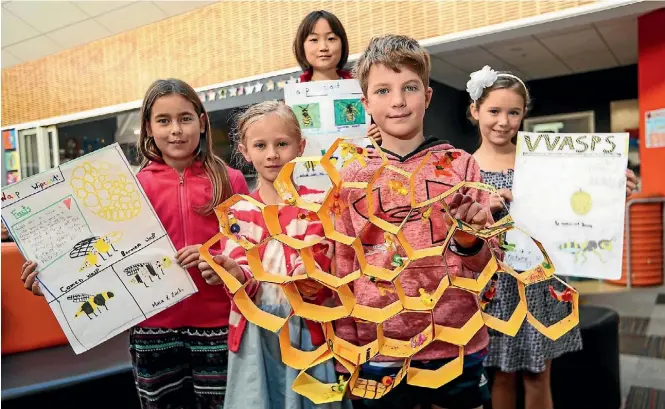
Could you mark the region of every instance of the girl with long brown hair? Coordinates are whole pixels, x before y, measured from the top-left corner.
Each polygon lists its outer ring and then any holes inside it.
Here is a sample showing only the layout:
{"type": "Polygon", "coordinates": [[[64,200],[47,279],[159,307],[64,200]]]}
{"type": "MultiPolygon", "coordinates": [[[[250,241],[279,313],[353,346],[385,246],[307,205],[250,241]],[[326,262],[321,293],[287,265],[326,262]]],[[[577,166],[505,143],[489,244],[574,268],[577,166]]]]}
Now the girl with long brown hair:
{"type": "MultiPolygon", "coordinates": [[[[213,211],[216,206],[235,193],[250,194],[242,173],[229,167],[213,153],[209,120],[203,105],[192,87],[178,79],[155,80],[146,93],[141,110],[141,128],[137,146],[142,159],[141,169],[136,176],[178,252],[175,257],[180,265],[191,275],[198,289],[195,294],[130,329],[130,349],[136,385],[142,408],[203,408],[222,407],[225,399],[228,355],[228,327],[231,304],[224,287],[207,285],[198,268],[200,246],[219,232],[219,223],[213,211]]],[[[28,262],[23,266],[22,277],[26,287],[37,295],[41,295],[36,276],[36,264],[28,262]]]]}
{"type": "Polygon", "coordinates": [[[239,171],[230,168],[214,153],[208,115],[195,91],[185,82],[176,79],[156,80],[147,91],[141,111],[141,127],[138,146],[143,161],[137,177],[178,251],[176,257],[180,264],[189,271],[199,291],[190,297],[133,328],[130,333],[130,347],[137,387],[143,408],[182,407],[221,407],[224,401],[226,387],[228,323],[231,305],[228,295],[221,286],[209,286],[204,280],[198,267],[200,245],[219,232],[219,223],[213,211],[216,206],[235,193],[249,194],[247,183],[239,171]]]}

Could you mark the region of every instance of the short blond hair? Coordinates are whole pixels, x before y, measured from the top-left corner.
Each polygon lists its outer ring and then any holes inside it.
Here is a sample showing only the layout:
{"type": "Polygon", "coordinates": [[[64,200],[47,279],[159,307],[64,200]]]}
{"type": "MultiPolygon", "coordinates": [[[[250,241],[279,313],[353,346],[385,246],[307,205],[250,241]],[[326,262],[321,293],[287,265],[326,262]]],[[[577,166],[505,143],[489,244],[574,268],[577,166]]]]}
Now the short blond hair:
{"type": "Polygon", "coordinates": [[[365,50],[355,64],[353,70],[354,77],[359,81],[364,95],[367,95],[369,73],[372,65],[381,64],[390,69],[400,73],[400,66],[406,67],[416,73],[422,81],[425,87],[429,87],[429,79],[431,68],[431,62],[429,53],[414,39],[407,36],[387,34],[382,36],[373,37],[365,50]]]}

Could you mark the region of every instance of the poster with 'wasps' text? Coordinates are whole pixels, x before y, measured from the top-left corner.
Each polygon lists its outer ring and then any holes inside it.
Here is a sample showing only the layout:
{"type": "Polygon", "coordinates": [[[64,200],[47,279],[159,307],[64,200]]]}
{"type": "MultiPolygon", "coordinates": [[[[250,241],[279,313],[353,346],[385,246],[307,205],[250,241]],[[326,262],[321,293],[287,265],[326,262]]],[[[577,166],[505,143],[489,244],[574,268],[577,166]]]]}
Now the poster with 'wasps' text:
{"type": "MultiPolygon", "coordinates": [[[[359,82],[354,79],[323,81],[287,84],[284,88],[285,103],[291,107],[298,120],[303,136],[306,140],[306,146],[303,156],[308,157],[322,156],[338,138],[351,138],[354,144],[361,147],[369,146],[370,142],[366,136],[368,128],[371,124],[370,115],[366,111],[361,101],[362,93],[359,82]]],[[[315,161],[298,164],[294,170],[294,179],[296,183],[320,190],[326,190],[331,187],[331,183],[323,167],[315,161]]],[[[331,162],[336,165],[337,170],[341,169],[343,161],[341,152],[336,151],[331,158],[331,162]]]]}
{"type": "MultiPolygon", "coordinates": [[[[629,133],[601,134],[579,134],[537,133],[519,132],[517,138],[516,157],[512,190],[513,196],[510,212],[516,222],[516,226],[522,228],[542,243],[555,266],[557,275],[605,279],[617,279],[621,277],[626,194],[626,174],[629,133]]],[[[509,231],[506,237],[506,262],[517,270],[524,271],[542,262],[542,254],[529,238],[518,231],[509,231]]]]}
{"type": "Polygon", "coordinates": [[[2,188],[2,219],[25,259],[36,262],[40,288],[74,351],[79,355],[195,293],[197,289],[190,275],[174,260],[176,250],[132,171],[119,145],[116,143],[6,187],[2,188]]]}

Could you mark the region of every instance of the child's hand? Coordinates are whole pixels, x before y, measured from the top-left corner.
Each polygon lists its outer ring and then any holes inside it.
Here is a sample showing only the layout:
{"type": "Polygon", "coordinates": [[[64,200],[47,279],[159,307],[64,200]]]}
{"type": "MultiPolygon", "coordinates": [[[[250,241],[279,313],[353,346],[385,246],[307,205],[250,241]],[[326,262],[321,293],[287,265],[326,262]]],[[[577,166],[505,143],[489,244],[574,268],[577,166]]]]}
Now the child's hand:
{"type": "Polygon", "coordinates": [[[39,283],[36,279],[39,271],[36,271],[37,263],[30,261],[26,261],[22,266],[21,279],[24,283],[24,287],[35,295],[40,296],[44,296],[39,286],[39,283]]]}
{"type": "MultiPolygon", "coordinates": [[[[307,280],[303,280],[297,281],[295,283],[301,294],[307,297],[312,297],[318,293],[323,287],[323,285],[311,279],[307,280]]],[[[304,265],[300,264],[293,272],[293,276],[304,275],[306,272],[304,265]]]]}
{"type": "MultiPolygon", "coordinates": [[[[243,270],[235,260],[223,255],[213,256],[213,260],[222,267],[241,283],[245,283],[246,279],[243,270]]],[[[198,267],[201,272],[201,274],[208,285],[218,285],[224,283],[219,276],[207,262],[202,258],[199,259],[198,267]]]]}
{"type": "Polygon", "coordinates": [[[513,199],[511,190],[507,189],[500,189],[495,193],[490,194],[489,200],[489,204],[491,212],[494,213],[504,209],[504,202],[511,202],[513,199]]]}
{"type": "Polygon", "coordinates": [[[377,125],[375,124],[371,124],[367,131],[367,137],[373,138],[376,142],[378,144],[380,144],[382,140],[382,137],[379,129],[377,125]]]}
{"type": "Polygon", "coordinates": [[[627,181],[626,184],[626,197],[628,197],[636,190],[638,181],[636,176],[634,172],[630,169],[627,169],[626,172],[627,181]]]}
{"type": "Polygon", "coordinates": [[[197,245],[192,245],[181,248],[176,254],[175,257],[180,265],[185,269],[196,267],[199,261],[199,250],[202,244],[195,244],[197,245]]]}
{"type": "MultiPolygon", "coordinates": [[[[452,198],[451,202],[449,206],[450,214],[446,213],[444,217],[446,222],[450,227],[453,223],[451,216],[468,224],[477,229],[484,228],[488,220],[488,214],[485,208],[474,200],[471,196],[459,193],[455,193],[452,198]]],[[[456,231],[454,239],[461,247],[470,248],[477,244],[478,238],[463,231],[456,231]]]]}

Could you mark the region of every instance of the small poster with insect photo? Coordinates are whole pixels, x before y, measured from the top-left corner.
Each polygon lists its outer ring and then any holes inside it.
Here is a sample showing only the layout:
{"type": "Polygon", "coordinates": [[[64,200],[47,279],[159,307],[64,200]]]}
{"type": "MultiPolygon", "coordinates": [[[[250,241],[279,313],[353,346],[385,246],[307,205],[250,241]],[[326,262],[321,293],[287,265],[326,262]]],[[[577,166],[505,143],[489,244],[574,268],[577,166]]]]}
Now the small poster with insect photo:
{"type": "MultiPolygon", "coordinates": [[[[303,157],[313,157],[312,161],[297,162],[293,172],[294,180],[297,184],[324,191],[328,190],[332,185],[325,171],[317,159],[325,154],[338,138],[350,138],[353,144],[363,147],[370,145],[370,141],[366,136],[367,130],[371,123],[371,119],[361,102],[362,92],[358,81],[353,79],[348,80],[320,81],[312,82],[286,84],[284,88],[285,103],[292,108],[297,118],[303,134],[307,142],[303,157]]],[[[339,151],[330,161],[340,170],[345,159],[338,156],[339,151]]]]}
{"type": "Polygon", "coordinates": [[[197,289],[191,277],[174,259],[176,250],[136,178],[120,146],[116,143],[6,187],[2,189],[2,219],[25,259],[36,262],[40,288],[74,351],[79,355],[195,293],[197,289]]]}
{"type": "MultiPolygon", "coordinates": [[[[556,275],[612,280],[620,278],[622,270],[623,242],[625,211],[626,177],[629,137],[628,133],[601,134],[561,133],[541,133],[519,132],[517,139],[517,148],[510,212],[517,226],[540,242],[556,268],[556,275]]],[[[510,230],[504,239],[505,261],[516,270],[525,271],[543,262],[544,255],[535,242],[518,230],[510,230]]]]}

